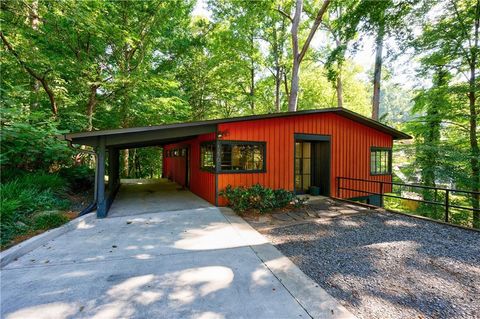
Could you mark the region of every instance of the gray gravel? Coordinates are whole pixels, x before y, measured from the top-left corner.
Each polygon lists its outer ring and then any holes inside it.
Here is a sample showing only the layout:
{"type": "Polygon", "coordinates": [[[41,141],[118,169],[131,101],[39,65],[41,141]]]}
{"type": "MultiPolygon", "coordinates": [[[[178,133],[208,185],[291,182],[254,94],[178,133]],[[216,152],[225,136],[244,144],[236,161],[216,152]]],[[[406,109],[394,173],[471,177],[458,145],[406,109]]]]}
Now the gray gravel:
{"type": "Polygon", "coordinates": [[[370,212],[364,214],[317,220],[307,223],[280,227],[262,231],[274,244],[307,274],[351,311],[360,318],[480,318],[480,233],[389,213],[370,212]]]}

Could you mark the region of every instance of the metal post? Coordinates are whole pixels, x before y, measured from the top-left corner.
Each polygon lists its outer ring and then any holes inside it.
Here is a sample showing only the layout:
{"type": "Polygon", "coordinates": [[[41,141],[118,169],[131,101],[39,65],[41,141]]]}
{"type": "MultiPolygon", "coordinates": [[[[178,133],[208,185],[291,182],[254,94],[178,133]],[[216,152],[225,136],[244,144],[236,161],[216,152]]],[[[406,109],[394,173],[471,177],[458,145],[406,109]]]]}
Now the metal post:
{"type": "Polygon", "coordinates": [[[449,222],[449,191],[447,188],[445,198],[445,222],[449,222]]]}
{"type": "Polygon", "coordinates": [[[383,192],[384,188],[384,185],[382,180],[380,183],[380,207],[384,207],[384,199],[383,195],[384,191],[383,192]]]}
{"type": "Polygon", "coordinates": [[[105,136],[100,136],[97,151],[97,178],[96,182],[97,186],[97,218],[102,218],[106,217],[107,213],[107,205],[105,195],[105,183],[104,179],[105,173],[105,157],[106,153],[105,148],[105,136]]]}
{"type": "Polygon", "coordinates": [[[336,178],[337,182],[337,198],[340,198],[340,177],[337,176],[336,178]]]}

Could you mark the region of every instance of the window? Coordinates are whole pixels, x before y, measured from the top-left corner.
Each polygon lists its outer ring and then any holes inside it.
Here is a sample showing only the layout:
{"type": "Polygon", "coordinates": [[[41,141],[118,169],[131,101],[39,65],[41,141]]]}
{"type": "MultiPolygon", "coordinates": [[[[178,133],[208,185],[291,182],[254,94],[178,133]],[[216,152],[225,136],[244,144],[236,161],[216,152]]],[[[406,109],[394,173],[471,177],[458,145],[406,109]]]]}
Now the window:
{"type": "Polygon", "coordinates": [[[222,141],[221,144],[221,172],[263,172],[265,169],[265,143],[261,142],[244,142],[222,141]]]}
{"type": "Polygon", "coordinates": [[[215,144],[213,143],[205,143],[201,145],[200,156],[200,167],[201,169],[210,170],[215,170],[215,144]]]}
{"type": "Polygon", "coordinates": [[[370,169],[371,175],[382,175],[391,174],[392,151],[388,148],[372,147],[370,155],[371,156],[370,161],[370,169]]]}

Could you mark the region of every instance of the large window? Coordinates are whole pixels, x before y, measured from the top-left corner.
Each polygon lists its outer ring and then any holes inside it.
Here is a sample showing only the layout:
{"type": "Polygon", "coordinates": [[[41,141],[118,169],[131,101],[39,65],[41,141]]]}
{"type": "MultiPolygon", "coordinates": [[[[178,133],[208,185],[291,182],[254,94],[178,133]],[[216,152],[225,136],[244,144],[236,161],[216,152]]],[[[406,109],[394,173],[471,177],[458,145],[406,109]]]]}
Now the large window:
{"type": "Polygon", "coordinates": [[[388,148],[372,147],[370,155],[370,169],[371,175],[382,175],[391,174],[392,151],[388,148]]]}
{"type": "Polygon", "coordinates": [[[265,168],[265,143],[261,142],[245,142],[223,141],[221,143],[221,172],[263,172],[265,168]]]}
{"type": "MultiPolygon", "coordinates": [[[[218,173],[231,173],[254,172],[265,172],[265,142],[250,142],[228,141],[219,141],[220,153],[220,166],[218,169],[218,173]]],[[[215,171],[216,165],[216,148],[214,142],[209,142],[201,145],[200,160],[200,165],[203,170],[215,171]]]]}
{"type": "Polygon", "coordinates": [[[211,143],[205,143],[201,145],[200,158],[200,165],[201,169],[210,170],[215,170],[215,145],[212,141],[211,143]]]}

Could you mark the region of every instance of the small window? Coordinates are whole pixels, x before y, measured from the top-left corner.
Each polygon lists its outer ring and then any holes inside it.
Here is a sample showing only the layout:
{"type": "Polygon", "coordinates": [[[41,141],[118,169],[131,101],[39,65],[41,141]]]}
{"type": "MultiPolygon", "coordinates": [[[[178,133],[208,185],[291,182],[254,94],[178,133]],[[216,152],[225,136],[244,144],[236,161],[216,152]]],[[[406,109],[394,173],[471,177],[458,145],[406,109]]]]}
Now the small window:
{"type": "Polygon", "coordinates": [[[215,170],[215,144],[213,143],[205,143],[201,145],[200,156],[200,168],[206,170],[215,170]]]}
{"type": "Polygon", "coordinates": [[[173,155],[174,157],[178,157],[179,155],[179,150],[178,149],[174,149],[173,151],[173,155]]]}
{"type": "Polygon", "coordinates": [[[186,148],[182,148],[181,151],[181,156],[184,157],[186,156],[186,148]]]}
{"type": "Polygon", "coordinates": [[[169,158],[170,156],[170,152],[171,151],[167,150],[165,152],[165,157],[169,158]]]}
{"type": "Polygon", "coordinates": [[[263,172],[265,168],[265,143],[239,142],[227,142],[223,141],[221,144],[221,172],[263,172]]]}
{"type": "Polygon", "coordinates": [[[372,147],[370,155],[370,169],[371,175],[384,175],[391,174],[392,150],[388,148],[372,147]]]}

